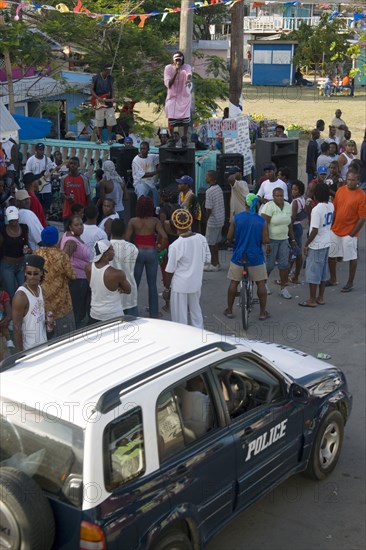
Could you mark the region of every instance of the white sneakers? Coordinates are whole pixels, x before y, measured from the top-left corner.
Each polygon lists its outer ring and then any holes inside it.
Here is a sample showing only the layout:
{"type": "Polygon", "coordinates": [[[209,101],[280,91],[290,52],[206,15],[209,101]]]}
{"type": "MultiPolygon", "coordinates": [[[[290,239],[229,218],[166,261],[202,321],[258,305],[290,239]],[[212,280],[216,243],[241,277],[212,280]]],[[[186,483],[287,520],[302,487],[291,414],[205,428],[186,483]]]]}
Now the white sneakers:
{"type": "Polygon", "coordinates": [[[292,297],[290,293],[289,292],[285,286],[284,288],[282,288],[280,292],[280,296],[281,296],[285,299],[292,299],[292,297]]]}
{"type": "Polygon", "coordinates": [[[218,264],[215,266],[211,264],[206,264],[204,267],[204,271],[207,272],[218,272],[220,269],[220,264],[218,264]]]}
{"type": "Polygon", "coordinates": [[[7,341],[6,344],[8,348],[15,348],[14,342],[11,339],[7,341]]]}

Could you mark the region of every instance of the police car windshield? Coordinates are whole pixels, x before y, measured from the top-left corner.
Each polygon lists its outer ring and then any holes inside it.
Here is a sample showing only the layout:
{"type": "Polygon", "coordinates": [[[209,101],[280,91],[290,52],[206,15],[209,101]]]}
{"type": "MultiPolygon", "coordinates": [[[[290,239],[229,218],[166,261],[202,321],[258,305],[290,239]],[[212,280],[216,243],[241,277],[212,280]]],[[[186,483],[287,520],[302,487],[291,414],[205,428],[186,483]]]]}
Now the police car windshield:
{"type": "MultiPolygon", "coordinates": [[[[12,467],[22,471],[32,478],[40,485],[42,489],[64,500],[72,503],[65,493],[64,488],[70,476],[82,479],[83,447],[83,432],[81,428],[58,418],[54,414],[50,414],[51,406],[48,411],[40,411],[24,405],[1,397],[0,402],[1,409],[0,420],[0,466],[12,467]]],[[[51,413],[55,413],[54,407],[51,413]]]]}

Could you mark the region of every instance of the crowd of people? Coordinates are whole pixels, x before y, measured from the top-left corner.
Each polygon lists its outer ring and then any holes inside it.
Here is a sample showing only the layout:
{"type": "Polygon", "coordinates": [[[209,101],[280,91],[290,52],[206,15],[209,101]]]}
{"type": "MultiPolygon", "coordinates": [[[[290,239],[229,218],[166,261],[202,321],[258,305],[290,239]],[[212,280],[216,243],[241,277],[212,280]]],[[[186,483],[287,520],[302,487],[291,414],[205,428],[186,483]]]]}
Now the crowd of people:
{"type": "Polygon", "coordinates": [[[341,292],[352,292],[357,266],[357,238],[366,218],[366,135],[359,152],[339,109],[326,135],[324,121],[318,120],[309,141],[306,160],[307,186],[300,180],[292,180],[290,170],[270,162],[265,166],[263,175],[257,174],[257,191],[252,193],[240,172],[230,173],[227,183],[230,190],[229,230],[224,234],[226,218],[223,184],[215,171],[209,170],[206,175],[207,188],[203,205],[194,192],[194,179],[183,174],[167,188],[158,190],[159,156],[150,154],[148,142],[143,142],[132,164],[133,184],[137,199],[135,216],[125,220],[126,184],[112,161],[105,161],[102,168],[97,170],[98,193],[92,198],[88,177],[82,173],[78,158],[72,157],[64,163],[59,153],[57,162],[46,157],[43,143],[36,144],[35,154],[28,158],[20,184],[12,170],[0,177],[2,188],[10,187],[11,193],[4,202],[5,216],[0,232],[1,274],[0,314],[1,356],[10,348],[22,351],[84,326],[126,315],[147,315],[139,306],[139,291],[145,270],[148,290],[148,315],[154,319],[162,316],[159,305],[159,266],[164,287],[162,312],[170,311],[171,320],[203,328],[204,324],[200,301],[204,272],[216,273],[221,269],[219,249],[224,246],[233,248],[228,273],[227,305],[223,313],[228,318],[234,317],[233,306],[245,263],[251,280],[256,283],[259,306],[259,320],[269,319],[268,297],[274,290],[273,281],[269,282],[270,274],[278,268],[278,292],[283,299],[290,300],[289,283],[299,284],[304,266],[305,281],[309,284],[309,297],[298,305],[312,308],[325,305],[325,287],[338,285],[336,273],[337,260],[349,261],[348,278],[341,287],[341,292]],[[54,225],[48,225],[45,215],[50,203],[48,186],[55,174],[61,181],[64,228],[62,232],[54,225]]]}

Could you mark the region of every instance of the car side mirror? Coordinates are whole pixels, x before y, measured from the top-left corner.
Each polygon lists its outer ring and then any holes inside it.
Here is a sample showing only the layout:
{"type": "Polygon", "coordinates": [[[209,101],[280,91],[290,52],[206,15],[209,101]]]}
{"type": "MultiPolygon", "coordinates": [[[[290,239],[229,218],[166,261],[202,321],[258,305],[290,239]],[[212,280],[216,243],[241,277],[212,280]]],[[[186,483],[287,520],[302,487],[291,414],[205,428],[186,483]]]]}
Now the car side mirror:
{"type": "Polygon", "coordinates": [[[294,383],[290,386],[290,390],[289,393],[291,398],[298,402],[305,403],[308,401],[309,397],[309,393],[306,389],[299,385],[295,383],[294,383]]]}

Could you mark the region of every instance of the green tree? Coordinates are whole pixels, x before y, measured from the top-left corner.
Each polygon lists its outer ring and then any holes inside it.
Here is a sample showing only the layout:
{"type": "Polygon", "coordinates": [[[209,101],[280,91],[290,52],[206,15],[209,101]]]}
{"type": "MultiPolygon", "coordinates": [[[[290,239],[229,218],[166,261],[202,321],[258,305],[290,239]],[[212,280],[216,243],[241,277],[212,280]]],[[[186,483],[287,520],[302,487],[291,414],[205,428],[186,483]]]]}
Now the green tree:
{"type": "Polygon", "coordinates": [[[314,66],[315,70],[314,81],[319,72],[332,72],[332,67],[337,63],[342,62],[349,58],[347,52],[349,45],[347,40],[353,37],[353,31],[344,29],[344,22],[340,19],[336,18],[329,22],[329,15],[325,12],[321,18],[318,26],[310,26],[304,23],[300,25],[299,29],[291,32],[282,38],[293,40],[297,40],[298,44],[294,58],[295,65],[314,66]]]}

